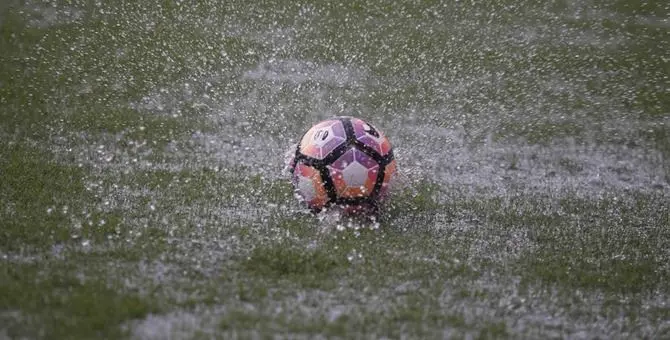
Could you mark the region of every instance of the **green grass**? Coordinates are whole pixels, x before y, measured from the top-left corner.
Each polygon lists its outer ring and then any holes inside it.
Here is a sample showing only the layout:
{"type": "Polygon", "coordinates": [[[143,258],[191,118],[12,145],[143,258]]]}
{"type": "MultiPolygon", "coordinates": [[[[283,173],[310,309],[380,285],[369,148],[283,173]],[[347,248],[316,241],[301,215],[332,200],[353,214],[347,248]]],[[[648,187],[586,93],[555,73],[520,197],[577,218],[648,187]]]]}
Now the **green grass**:
{"type": "MultiPolygon", "coordinates": [[[[86,169],[72,165],[63,165],[42,152],[29,147],[22,147],[16,144],[3,151],[0,171],[5,178],[0,187],[3,199],[7,203],[4,213],[11,218],[5,220],[0,233],[0,243],[4,252],[47,250],[56,245],[66,246],[80,243],[85,240],[101,245],[124,239],[131,231],[120,211],[111,210],[92,209],[90,204],[101,204],[103,200],[87,190],[84,182],[87,176],[86,169]]],[[[160,232],[149,228],[144,232],[148,235],[158,236],[160,232]]],[[[142,242],[154,242],[149,238],[143,237],[142,242]]]]}
{"type": "Polygon", "coordinates": [[[33,246],[45,248],[54,243],[70,240],[71,222],[68,215],[60,212],[64,210],[75,210],[81,206],[69,206],[72,202],[71,197],[79,197],[83,195],[85,190],[82,181],[84,171],[74,166],[63,166],[44,159],[45,155],[37,151],[11,144],[3,153],[1,171],[4,178],[1,191],[4,201],[10,203],[5,208],[7,214],[12,217],[6,223],[1,232],[3,249],[12,250],[33,246]]]}
{"type": "Polygon", "coordinates": [[[527,123],[520,123],[503,127],[498,134],[498,138],[502,138],[512,136],[521,136],[532,144],[547,144],[556,139],[563,139],[571,136],[584,134],[583,133],[584,128],[574,123],[541,123],[537,124],[527,123]]]}
{"type": "Polygon", "coordinates": [[[669,234],[670,137],[667,125],[667,27],[660,20],[669,14],[665,2],[598,1],[591,3],[498,1],[483,3],[396,2],[359,0],[344,4],[307,1],[181,3],[166,1],[110,3],[61,0],[42,2],[9,1],[0,5],[0,304],[0,336],[45,339],[133,338],[141,336],[199,338],[269,337],[273,335],[345,338],[505,338],[620,337],[661,338],[668,334],[669,234]],[[376,224],[364,219],[332,219],[304,212],[294,198],[292,185],[280,174],[284,149],[320,117],[343,114],[362,115],[387,132],[396,148],[401,175],[376,224]]]}
{"type": "Polygon", "coordinates": [[[333,278],[343,274],[348,266],[346,255],[326,249],[313,251],[307,251],[303,249],[290,249],[285,244],[263,248],[255,248],[251,253],[247,261],[243,262],[243,270],[267,279],[274,279],[280,281],[286,280],[307,288],[332,289],[336,287],[336,282],[333,278]]]}
{"type": "Polygon", "coordinates": [[[157,303],[148,297],[142,297],[136,294],[119,292],[115,287],[110,287],[110,282],[95,275],[86,275],[91,269],[56,262],[49,275],[44,275],[44,264],[15,264],[4,263],[0,264],[0,272],[3,278],[0,282],[0,308],[6,311],[20,311],[18,322],[10,319],[4,321],[4,325],[11,325],[5,333],[11,337],[84,338],[116,338],[124,335],[119,326],[122,322],[143,317],[150,313],[158,312],[157,303]]]}
{"type": "Polygon", "coordinates": [[[535,232],[538,251],[529,253],[522,263],[523,272],[529,281],[540,280],[548,284],[570,288],[596,290],[617,295],[642,294],[651,297],[659,291],[665,291],[670,274],[661,254],[665,251],[656,240],[668,238],[667,228],[663,227],[670,221],[667,209],[659,209],[654,202],[658,197],[637,196],[632,203],[609,199],[595,204],[577,201],[564,201],[562,204],[568,212],[579,217],[548,220],[543,224],[537,224],[540,230],[535,232]],[[613,227],[608,212],[613,210],[618,211],[624,218],[619,222],[625,229],[613,227]]]}

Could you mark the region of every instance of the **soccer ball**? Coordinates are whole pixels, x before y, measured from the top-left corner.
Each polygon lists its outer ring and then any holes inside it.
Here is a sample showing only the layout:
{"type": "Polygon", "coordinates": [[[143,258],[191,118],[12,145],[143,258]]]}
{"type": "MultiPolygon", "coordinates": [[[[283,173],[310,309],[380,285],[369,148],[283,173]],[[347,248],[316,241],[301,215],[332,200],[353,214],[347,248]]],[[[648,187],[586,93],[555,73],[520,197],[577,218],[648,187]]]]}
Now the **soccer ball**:
{"type": "Polygon", "coordinates": [[[292,181],[298,198],[316,213],[332,205],[344,207],[347,212],[375,211],[381,201],[387,196],[390,182],[396,170],[396,164],[390,142],[381,131],[363,120],[352,117],[335,117],[316,124],[307,131],[302,138],[289,165],[292,181]]]}

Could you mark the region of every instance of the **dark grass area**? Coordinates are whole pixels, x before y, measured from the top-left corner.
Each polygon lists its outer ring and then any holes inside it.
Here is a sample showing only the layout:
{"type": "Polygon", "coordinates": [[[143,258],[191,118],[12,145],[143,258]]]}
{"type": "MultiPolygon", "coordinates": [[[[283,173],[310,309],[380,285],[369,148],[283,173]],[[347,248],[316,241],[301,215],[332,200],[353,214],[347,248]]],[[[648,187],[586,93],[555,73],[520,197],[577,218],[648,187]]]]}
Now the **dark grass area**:
{"type": "Polygon", "coordinates": [[[3,279],[0,283],[0,303],[3,309],[20,311],[15,318],[6,314],[0,318],[5,326],[5,336],[13,337],[50,338],[118,338],[125,334],[118,326],[121,322],[131,319],[140,318],[159,310],[157,301],[152,300],[150,296],[141,296],[131,293],[124,293],[110,287],[110,281],[96,277],[96,270],[90,270],[92,266],[105,267],[107,260],[93,258],[82,262],[78,261],[70,264],[59,262],[46,262],[52,265],[44,268],[45,259],[41,264],[13,264],[3,263],[0,268],[3,279]]]}

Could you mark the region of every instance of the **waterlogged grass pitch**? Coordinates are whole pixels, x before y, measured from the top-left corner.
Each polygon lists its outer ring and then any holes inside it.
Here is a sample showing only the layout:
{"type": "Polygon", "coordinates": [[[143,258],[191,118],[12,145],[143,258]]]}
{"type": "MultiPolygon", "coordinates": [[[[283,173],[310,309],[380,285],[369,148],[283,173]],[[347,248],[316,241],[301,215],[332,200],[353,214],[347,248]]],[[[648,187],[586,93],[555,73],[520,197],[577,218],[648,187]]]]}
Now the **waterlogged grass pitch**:
{"type": "Polygon", "coordinates": [[[670,8],[662,1],[496,1],[492,2],[374,1],[333,2],[163,1],[114,2],[9,0],[0,6],[0,338],[86,339],[97,338],[165,339],[262,338],[278,335],[290,338],[659,338],[670,337],[670,61],[670,8]],[[297,203],[283,170],[285,152],[311,124],[334,115],[358,115],[384,130],[394,145],[400,171],[390,199],[377,223],[350,221],[331,214],[313,216],[297,203]]]}

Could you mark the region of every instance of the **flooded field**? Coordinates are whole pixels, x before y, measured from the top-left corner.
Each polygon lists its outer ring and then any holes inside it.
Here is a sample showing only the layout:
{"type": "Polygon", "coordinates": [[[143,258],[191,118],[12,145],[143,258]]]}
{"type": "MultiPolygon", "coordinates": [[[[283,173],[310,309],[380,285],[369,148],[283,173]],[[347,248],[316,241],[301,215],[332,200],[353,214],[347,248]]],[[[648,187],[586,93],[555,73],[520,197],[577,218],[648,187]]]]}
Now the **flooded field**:
{"type": "Polygon", "coordinates": [[[341,3],[316,1],[161,1],[7,0],[0,9],[0,339],[408,338],[670,338],[670,5],[660,1],[520,1],[456,2],[355,0],[341,3]],[[376,224],[347,220],[331,213],[314,216],[297,202],[284,168],[286,152],[312,124],[335,115],[359,116],[382,129],[392,142],[399,168],[390,198],[376,224]]]}

